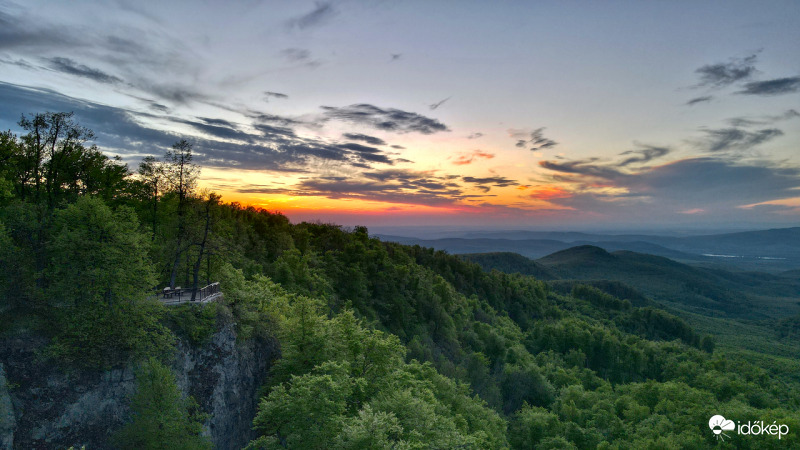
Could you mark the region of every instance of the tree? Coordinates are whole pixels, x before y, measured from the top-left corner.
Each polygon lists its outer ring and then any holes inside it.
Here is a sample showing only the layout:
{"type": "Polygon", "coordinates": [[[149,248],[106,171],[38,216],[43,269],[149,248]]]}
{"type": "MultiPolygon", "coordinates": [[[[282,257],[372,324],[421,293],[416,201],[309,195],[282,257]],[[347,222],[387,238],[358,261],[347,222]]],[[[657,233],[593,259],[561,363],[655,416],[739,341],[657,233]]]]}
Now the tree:
{"type": "Polygon", "coordinates": [[[170,287],[174,288],[181,257],[186,250],[184,245],[186,226],[186,211],[187,201],[195,189],[199,170],[197,165],[193,164],[192,146],[188,141],[182,140],[173,145],[172,150],[167,151],[165,158],[167,165],[166,171],[170,189],[177,194],[178,199],[177,216],[178,221],[175,252],[170,277],[170,287]]]}
{"type": "Polygon", "coordinates": [[[57,356],[80,365],[105,368],[163,351],[171,340],[169,332],[158,322],[164,306],[147,296],[155,281],[147,252],[147,237],[138,231],[138,220],[131,209],[123,207],[114,212],[100,199],[82,196],[76,203],[56,212],[53,231],[48,248],[50,263],[46,270],[47,298],[58,327],[50,350],[57,356]]]}
{"type": "Polygon", "coordinates": [[[291,448],[323,449],[333,440],[343,424],[348,401],[353,389],[353,383],[348,375],[349,367],[332,362],[322,364],[311,373],[300,376],[293,376],[290,383],[285,383],[274,388],[267,397],[261,400],[258,412],[253,422],[255,429],[265,436],[249,444],[249,448],[276,448],[280,446],[291,448]]]}
{"type": "Polygon", "coordinates": [[[212,228],[215,209],[220,200],[219,196],[213,193],[208,193],[203,202],[204,209],[203,216],[203,229],[202,236],[195,244],[198,248],[197,257],[193,267],[193,284],[191,301],[195,300],[198,289],[200,267],[204,256],[209,257],[206,252],[209,241],[209,235],[212,228]]]}
{"type": "Polygon", "coordinates": [[[91,304],[99,304],[110,309],[118,301],[144,298],[156,282],[147,255],[147,239],[139,230],[139,222],[133,211],[124,206],[113,212],[102,200],[92,197],[81,197],[76,203],[56,212],[53,231],[48,248],[52,261],[48,270],[51,298],[58,301],[61,306],[74,307],[91,304]]]}
{"type": "Polygon", "coordinates": [[[20,146],[15,135],[10,130],[5,132],[0,132],[0,202],[13,195],[15,170],[21,151],[20,146]]]}
{"type": "Polygon", "coordinates": [[[11,299],[13,295],[11,285],[14,279],[15,275],[19,273],[19,269],[17,265],[18,258],[16,249],[13,241],[8,233],[6,228],[2,221],[0,221],[0,265],[6,269],[0,272],[0,314],[15,306],[11,299]]]}
{"type": "Polygon", "coordinates": [[[167,177],[165,170],[164,163],[152,156],[146,156],[140,164],[138,170],[138,175],[140,180],[146,188],[148,196],[152,204],[152,239],[156,240],[158,219],[158,206],[160,197],[162,196],[167,187],[167,177]]]}
{"type": "Polygon", "coordinates": [[[28,183],[32,183],[34,200],[39,201],[44,195],[48,206],[52,209],[64,190],[79,190],[82,186],[81,179],[85,182],[88,177],[81,177],[81,172],[85,172],[86,158],[91,159],[92,150],[99,154],[93,146],[88,152],[84,144],[95,137],[92,131],[75,123],[72,118],[73,112],[65,112],[53,113],[48,112],[33,115],[29,118],[23,115],[18,125],[29,133],[22,137],[24,152],[20,167],[22,173],[21,180],[21,196],[24,200],[28,192],[28,183]]]}
{"type": "Polygon", "coordinates": [[[117,433],[116,439],[122,448],[139,449],[179,449],[183,450],[210,449],[211,444],[206,437],[201,436],[205,414],[200,414],[196,403],[191,397],[186,398],[182,395],[170,370],[155,359],[150,359],[143,363],[137,372],[137,390],[131,401],[133,420],[117,433]]]}

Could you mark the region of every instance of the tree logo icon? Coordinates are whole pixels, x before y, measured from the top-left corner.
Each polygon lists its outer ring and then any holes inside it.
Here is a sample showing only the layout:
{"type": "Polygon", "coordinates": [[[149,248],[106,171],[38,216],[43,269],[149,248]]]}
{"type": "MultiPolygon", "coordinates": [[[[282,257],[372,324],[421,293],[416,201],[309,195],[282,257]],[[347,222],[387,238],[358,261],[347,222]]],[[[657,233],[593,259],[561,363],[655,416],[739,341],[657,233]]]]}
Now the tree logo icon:
{"type": "Polygon", "coordinates": [[[715,415],[710,418],[709,423],[709,427],[714,434],[716,439],[720,439],[724,441],[725,437],[731,437],[727,434],[723,432],[725,431],[735,430],[735,425],[733,421],[727,420],[721,415],[715,415]]]}

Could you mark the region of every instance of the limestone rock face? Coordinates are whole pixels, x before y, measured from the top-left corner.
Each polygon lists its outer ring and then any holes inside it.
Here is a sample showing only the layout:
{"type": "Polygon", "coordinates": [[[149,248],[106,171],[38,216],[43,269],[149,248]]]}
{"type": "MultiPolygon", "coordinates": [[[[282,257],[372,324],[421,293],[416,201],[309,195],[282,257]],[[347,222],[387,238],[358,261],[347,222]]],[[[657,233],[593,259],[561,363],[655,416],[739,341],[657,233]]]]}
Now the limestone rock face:
{"type": "MultiPolygon", "coordinates": [[[[0,342],[0,449],[59,449],[84,446],[88,449],[113,448],[109,441],[112,434],[130,418],[129,400],[137,387],[133,367],[102,372],[67,371],[38,356],[45,343],[31,335],[0,342]]],[[[225,323],[207,344],[197,348],[179,340],[173,368],[179,386],[183,392],[194,397],[209,417],[205,429],[217,449],[242,448],[253,436],[251,425],[257,406],[257,390],[264,382],[271,362],[278,354],[276,342],[265,339],[253,339],[238,343],[234,323],[225,323]]]]}

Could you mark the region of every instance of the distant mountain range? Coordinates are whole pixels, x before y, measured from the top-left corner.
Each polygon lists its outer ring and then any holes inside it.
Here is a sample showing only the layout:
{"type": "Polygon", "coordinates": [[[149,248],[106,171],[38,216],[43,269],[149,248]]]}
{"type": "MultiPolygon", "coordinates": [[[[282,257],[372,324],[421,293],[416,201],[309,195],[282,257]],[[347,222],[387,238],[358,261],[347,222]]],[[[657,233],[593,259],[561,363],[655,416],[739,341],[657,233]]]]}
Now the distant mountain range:
{"type": "Polygon", "coordinates": [[[756,318],[779,317],[792,313],[800,312],[800,278],[756,272],[730,271],[686,265],[664,257],[627,251],[609,252],[597,246],[581,245],[554,253],[534,261],[515,253],[494,253],[464,254],[463,258],[477,263],[487,270],[497,269],[504,272],[530,275],[545,280],[575,280],[597,282],[620,282],[657,301],[709,316],[756,318]]]}
{"type": "Polygon", "coordinates": [[[466,232],[450,238],[426,239],[393,235],[376,235],[383,240],[435,248],[455,254],[474,253],[513,252],[534,259],[576,246],[587,245],[601,248],[609,252],[626,251],[655,255],[694,265],[743,270],[755,270],[775,273],[800,269],[800,227],[731,233],[693,236],[671,236],[640,234],[627,234],[613,235],[572,232],[507,231],[466,232]]]}

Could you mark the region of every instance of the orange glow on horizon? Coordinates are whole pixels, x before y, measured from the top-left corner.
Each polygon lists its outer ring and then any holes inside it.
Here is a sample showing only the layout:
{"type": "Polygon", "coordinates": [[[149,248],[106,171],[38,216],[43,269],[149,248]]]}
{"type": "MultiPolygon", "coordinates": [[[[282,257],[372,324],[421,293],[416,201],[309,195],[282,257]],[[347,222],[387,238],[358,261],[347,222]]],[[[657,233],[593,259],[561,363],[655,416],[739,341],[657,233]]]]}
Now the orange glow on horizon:
{"type": "Polygon", "coordinates": [[[572,197],[572,193],[569,191],[557,185],[547,185],[541,186],[537,186],[531,187],[531,191],[527,195],[531,198],[539,200],[545,200],[567,198],[572,197]]]}

